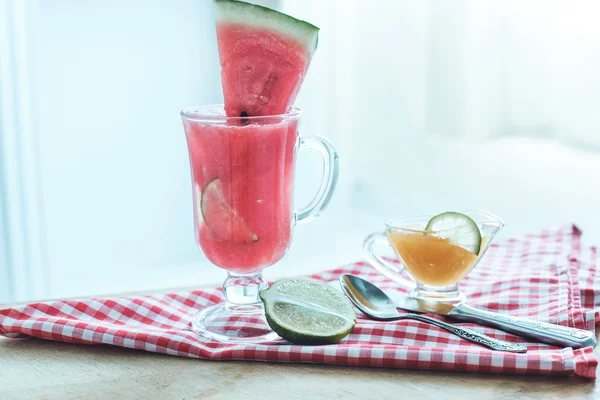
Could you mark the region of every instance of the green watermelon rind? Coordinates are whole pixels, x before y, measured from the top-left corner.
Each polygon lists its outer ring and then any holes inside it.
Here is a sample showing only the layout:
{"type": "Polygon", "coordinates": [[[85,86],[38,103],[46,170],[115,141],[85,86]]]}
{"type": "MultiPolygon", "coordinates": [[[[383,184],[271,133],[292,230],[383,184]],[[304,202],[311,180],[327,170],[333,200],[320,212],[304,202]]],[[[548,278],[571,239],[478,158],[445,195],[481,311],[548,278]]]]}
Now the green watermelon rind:
{"type": "Polygon", "coordinates": [[[296,40],[309,50],[311,55],[316,51],[318,43],[318,38],[319,28],[305,21],[297,19],[288,15],[269,8],[236,0],[213,0],[215,7],[215,16],[217,21],[247,25],[270,29],[279,32],[296,40]]]}

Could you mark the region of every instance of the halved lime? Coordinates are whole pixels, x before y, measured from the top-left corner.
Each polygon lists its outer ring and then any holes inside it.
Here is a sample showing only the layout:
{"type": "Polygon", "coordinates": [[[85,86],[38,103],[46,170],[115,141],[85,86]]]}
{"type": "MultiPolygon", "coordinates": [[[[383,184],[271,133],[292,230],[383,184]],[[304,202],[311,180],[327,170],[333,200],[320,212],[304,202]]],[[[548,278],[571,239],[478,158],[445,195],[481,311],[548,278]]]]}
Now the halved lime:
{"type": "Polygon", "coordinates": [[[201,194],[200,207],[203,220],[207,226],[217,239],[242,243],[247,243],[258,242],[259,236],[251,231],[244,220],[232,207],[225,195],[221,181],[218,177],[206,184],[201,194]]]}
{"type": "Polygon", "coordinates": [[[482,237],[479,228],[473,219],[463,214],[455,212],[446,212],[435,216],[429,220],[425,230],[435,232],[438,237],[449,239],[452,244],[459,246],[477,255],[480,253],[482,237]]]}
{"type": "Polygon", "coordinates": [[[351,303],[341,292],[322,282],[305,278],[290,278],[276,281],[267,289],[260,292],[260,297],[264,304],[266,318],[269,325],[279,336],[293,343],[313,345],[338,343],[352,331],[356,322],[356,314],[351,303]]]}

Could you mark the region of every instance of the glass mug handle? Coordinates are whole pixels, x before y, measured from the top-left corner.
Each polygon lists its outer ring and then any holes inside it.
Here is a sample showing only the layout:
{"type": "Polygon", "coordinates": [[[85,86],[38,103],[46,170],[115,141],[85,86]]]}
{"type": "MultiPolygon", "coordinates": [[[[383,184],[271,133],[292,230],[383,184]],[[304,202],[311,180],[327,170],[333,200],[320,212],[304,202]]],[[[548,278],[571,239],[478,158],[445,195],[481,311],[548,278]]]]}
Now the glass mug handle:
{"type": "Polygon", "coordinates": [[[386,236],[382,233],[373,233],[366,238],[363,244],[363,254],[367,261],[381,273],[403,286],[409,289],[415,289],[415,283],[403,275],[404,267],[400,264],[395,264],[388,261],[380,255],[376,254],[375,247],[377,245],[381,245],[390,246],[386,236]]]}
{"type": "Polygon", "coordinates": [[[306,148],[311,148],[316,150],[321,154],[323,161],[323,173],[320,186],[315,196],[308,205],[298,210],[294,210],[294,219],[296,224],[307,223],[318,217],[326,208],[330,201],[338,181],[339,169],[339,160],[337,152],[333,145],[327,139],[317,136],[299,136],[299,150],[306,148]]]}

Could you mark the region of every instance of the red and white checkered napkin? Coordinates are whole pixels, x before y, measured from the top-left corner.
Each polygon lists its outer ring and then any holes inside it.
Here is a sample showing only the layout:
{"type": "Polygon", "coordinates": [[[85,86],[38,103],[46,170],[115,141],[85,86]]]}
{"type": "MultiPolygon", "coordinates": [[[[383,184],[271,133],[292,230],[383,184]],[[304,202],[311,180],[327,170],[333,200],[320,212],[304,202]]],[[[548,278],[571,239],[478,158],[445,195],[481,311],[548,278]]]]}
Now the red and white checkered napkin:
{"type": "MultiPolygon", "coordinates": [[[[28,335],[47,339],[86,344],[107,344],[181,356],[214,360],[250,360],[280,362],[300,362],[363,366],[455,370],[519,374],[574,374],[595,379],[597,361],[592,348],[575,350],[547,345],[514,336],[495,329],[467,323],[455,324],[475,329],[493,337],[526,343],[530,351],[526,354],[496,352],[461,339],[433,326],[410,320],[387,322],[373,321],[360,314],[355,330],[338,345],[304,346],[292,345],[282,339],[267,343],[248,345],[225,344],[203,338],[191,330],[190,317],[199,309],[223,300],[219,289],[183,293],[106,299],[56,301],[0,310],[0,332],[6,336],[28,335]]],[[[579,230],[573,226],[544,231],[518,239],[501,240],[493,244],[482,263],[466,278],[461,286],[474,306],[509,314],[580,328],[593,328],[594,320],[600,323],[600,279],[596,273],[596,248],[582,250],[579,230]]],[[[344,272],[360,275],[392,292],[400,291],[395,284],[364,263],[360,262],[317,274],[312,277],[330,282],[344,272]]]]}

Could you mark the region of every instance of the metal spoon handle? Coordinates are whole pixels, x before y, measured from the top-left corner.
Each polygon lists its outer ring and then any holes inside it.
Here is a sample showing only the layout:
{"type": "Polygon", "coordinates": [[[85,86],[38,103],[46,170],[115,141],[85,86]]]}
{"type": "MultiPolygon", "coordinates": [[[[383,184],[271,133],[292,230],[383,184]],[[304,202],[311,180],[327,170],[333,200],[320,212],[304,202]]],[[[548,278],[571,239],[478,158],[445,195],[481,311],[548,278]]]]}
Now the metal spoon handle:
{"type": "Polygon", "coordinates": [[[404,317],[420,321],[431,324],[451,332],[460,337],[469,341],[477,343],[494,350],[517,353],[523,353],[527,352],[527,348],[519,343],[514,343],[492,338],[483,334],[467,329],[456,327],[433,318],[417,314],[407,313],[409,314],[403,314],[404,317]]]}
{"type": "Polygon", "coordinates": [[[539,341],[564,347],[578,348],[596,345],[596,340],[592,332],[574,328],[509,316],[504,314],[495,313],[477,309],[466,305],[461,305],[451,312],[448,317],[475,322],[479,324],[491,326],[522,336],[529,337],[539,341]]]}

